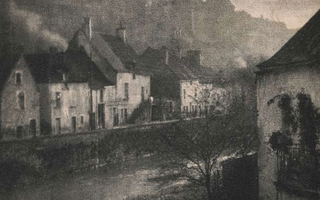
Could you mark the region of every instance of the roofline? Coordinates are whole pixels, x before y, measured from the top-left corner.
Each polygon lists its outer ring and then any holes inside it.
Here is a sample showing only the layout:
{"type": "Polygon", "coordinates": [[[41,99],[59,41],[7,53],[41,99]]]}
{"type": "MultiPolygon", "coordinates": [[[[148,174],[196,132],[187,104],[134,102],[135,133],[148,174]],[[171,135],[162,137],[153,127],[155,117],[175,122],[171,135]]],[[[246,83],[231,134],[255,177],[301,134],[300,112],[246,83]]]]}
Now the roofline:
{"type": "Polygon", "coordinates": [[[281,71],[287,69],[292,69],[304,67],[317,67],[317,65],[311,66],[306,66],[296,65],[299,64],[307,64],[308,61],[318,61],[320,66],[320,58],[315,58],[313,59],[300,61],[288,63],[274,65],[272,66],[264,66],[262,65],[263,63],[256,66],[257,68],[258,69],[253,72],[256,73],[258,75],[259,75],[270,72],[275,71],[281,71]]]}

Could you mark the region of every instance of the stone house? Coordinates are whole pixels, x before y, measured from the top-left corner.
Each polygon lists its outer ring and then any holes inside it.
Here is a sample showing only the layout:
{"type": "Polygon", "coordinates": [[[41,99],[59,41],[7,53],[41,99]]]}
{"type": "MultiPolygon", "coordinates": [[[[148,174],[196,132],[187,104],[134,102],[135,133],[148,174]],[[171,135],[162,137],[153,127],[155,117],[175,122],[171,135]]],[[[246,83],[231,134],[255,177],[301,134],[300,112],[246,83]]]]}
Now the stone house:
{"type": "Polygon", "coordinates": [[[0,91],[1,105],[0,103],[1,110],[0,114],[1,130],[0,135],[2,140],[7,140],[29,138],[40,136],[40,115],[39,111],[40,107],[39,102],[39,90],[37,86],[33,75],[25,58],[25,54],[18,53],[7,57],[3,60],[1,60],[0,67],[0,91]]]}
{"type": "Polygon", "coordinates": [[[214,83],[214,76],[216,75],[212,69],[201,66],[201,56],[200,51],[188,51],[186,57],[181,58],[169,50],[165,47],[158,49],[154,49],[149,47],[140,57],[137,67],[137,70],[144,71],[151,74],[151,95],[154,99],[153,108],[153,120],[161,120],[185,117],[199,117],[211,108],[212,109],[216,109],[216,107],[221,107],[218,102],[222,102],[222,97],[226,95],[226,91],[214,83]]]}
{"type": "Polygon", "coordinates": [[[26,59],[35,78],[36,83],[39,89],[40,95],[40,115],[41,135],[48,135],[52,134],[54,135],[79,132],[89,130],[89,116],[90,112],[89,101],[89,86],[87,78],[81,77],[79,72],[74,73],[72,69],[69,70],[66,65],[66,57],[64,53],[49,52],[51,53],[40,53],[27,55],[26,59]]]}
{"type": "MultiPolygon", "coordinates": [[[[153,97],[152,116],[153,120],[163,120],[172,119],[180,117],[181,111],[181,85],[191,83],[197,80],[197,77],[182,63],[180,58],[173,53],[169,51],[165,46],[160,49],[154,49],[149,46],[140,57],[136,70],[144,72],[151,74],[151,96],[153,97]]],[[[192,95],[195,93],[192,90],[192,95]]],[[[191,95],[189,93],[185,95],[191,95]]]]}
{"type": "Polygon", "coordinates": [[[181,100],[181,111],[184,115],[188,115],[188,111],[194,116],[200,116],[209,112],[210,111],[222,111],[224,107],[228,103],[227,98],[230,94],[228,93],[226,88],[221,85],[216,79],[217,73],[212,69],[208,67],[203,67],[201,64],[201,54],[200,50],[190,50],[186,52],[186,56],[181,58],[183,62],[196,76],[198,80],[191,82],[186,81],[181,84],[181,97],[183,97],[181,100]]]}
{"type": "MultiPolygon", "coordinates": [[[[86,18],[85,21],[84,26],[76,32],[73,38],[70,42],[67,52],[82,52],[87,56],[100,71],[103,76],[109,81],[105,86],[98,91],[92,91],[98,100],[102,100],[104,105],[96,109],[104,109],[105,117],[106,127],[111,127],[121,125],[128,123],[134,123],[148,121],[151,119],[150,86],[150,76],[147,74],[139,72],[135,70],[135,63],[138,57],[137,53],[135,51],[130,45],[127,40],[126,33],[126,29],[121,25],[116,31],[116,36],[92,31],[92,23],[90,18],[86,18]],[[103,93],[104,98],[100,98],[103,93]]],[[[97,107],[94,100],[93,103],[92,108],[97,107]]]]}
{"type": "Polygon", "coordinates": [[[257,97],[258,119],[259,137],[260,141],[258,153],[259,181],[259,193],[260,199],[318,199],[319,195],[318,191],[319,185],[318,151],[316,135],[319,131],[316,125],[317,121],[314,117],[317,116],[315,109],[320,108],[320,95],[319,91],[320,83],[320,33],[319,29],[320,25],[320,10],[272,57],[257,66],[257,97]],[[309,138],[306,143],[305,138],[309,138]]]}

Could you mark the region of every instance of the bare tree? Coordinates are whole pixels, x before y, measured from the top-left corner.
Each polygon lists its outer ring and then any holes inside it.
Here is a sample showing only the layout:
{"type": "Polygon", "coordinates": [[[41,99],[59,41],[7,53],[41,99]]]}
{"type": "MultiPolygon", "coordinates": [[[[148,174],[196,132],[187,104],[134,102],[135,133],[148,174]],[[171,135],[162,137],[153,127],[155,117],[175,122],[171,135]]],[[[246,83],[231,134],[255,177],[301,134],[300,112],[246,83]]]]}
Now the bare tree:
{"type": "Polygon", "coordinates": [[[250,120],[246,115],[246,110],[244,106],[241,102],[233,101],[225,111],[217,113],[213,109],[205,115],[205,117],[197,120],[185,121],[173,125],[168,129],[161,133],[167,146],[167,151],[169,162],[164,165],[164,170],[167,174],[166,178],[181,179],[187,180],[194,185],[205,188],[207,199],[211,200],[217,198],[221,199],[222,192],[220,186],[213,183],[213,178],[218,162],[219,157],[238,153],[245,155],[256,147],[257,135],[255,131],[255,123],[250,120]],[[167,170],[170,169],[169,175],[167,170]]]}

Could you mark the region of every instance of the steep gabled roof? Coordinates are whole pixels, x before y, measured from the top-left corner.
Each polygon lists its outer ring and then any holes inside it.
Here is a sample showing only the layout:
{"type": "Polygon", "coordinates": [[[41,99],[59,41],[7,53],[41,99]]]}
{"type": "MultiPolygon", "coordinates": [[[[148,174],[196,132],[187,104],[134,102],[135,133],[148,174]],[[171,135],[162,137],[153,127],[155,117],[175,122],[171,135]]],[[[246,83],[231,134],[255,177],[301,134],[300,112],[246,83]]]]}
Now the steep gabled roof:
{"type": "Polygon", "coordinates": [[[320,53],[320,9],[291,39],[274,55],[274,56],[273,56],[268,60],[258,65],[258,67],[261,70],[271,68],[276,68],[293,64],[300,63],[303,67],[305,63],[306,64],[310,64],[310,61],[314,60],[316,62],[320,62],[315,60],[319,59],[320,53]]]}
{"type": "Polygon", "coordinates": [[[124,65],[129,62],[137,61],[138,57],[137,53],[135,51],[127,42],[122,42],[124,41],[120,38],[119,37],[100,33],[100,35],[104,40],[111,48],[112,50],[115,54],[121,61],[124,65]]]}
{"type": "Polygon", "coordinates": [[[18,61],[22,58],[23,58],[23,54],[21,53],[14,53],[12,54],[7,56],[3,58],[0,62],[0,90],[1,92],[3,88],[11,73],[14,67],[18,61]]]}
{"type": "MultiPolygon", "coordinates": [[[[87,35],[82,28],[78,30],[69,44],[69,49],[73,50],[83,48],[84,52],[90,57],[100,70],[108,79],[111,83],[116,84],[116,73],[127,72],[133,72],[132,65],[138,58],[137,54],[134,50],[129,44],[124,42],[118,37],[102,33],[94,32],[93,31],[91,41],[87,36],[87,35]]],[[[138,71],[134,73],[139,73],[145,75],[145,73],[138,71]]]]}
{"type": "Polygon", "coordinates": [[[116,62],[121,63],[116,59],[110,60],[113,62],[113,66],[105,57],[108,57],[108,53],[112,55],[112,51],[107,48],[105,48],[104,43],[105,43],[103,39],[101,38],[99,34],[94,34],[94,35],[91,41],[90,41],[85,32],[81,29],[79,29],[75,34],[69,44],[67,51],[76,52],[76,51],[80,51],[85,52],[86,55],[91,58],[91,59],[103,74],[113,85],[116,84],[116,74],[120,69],[116,67],[119,66],[116,62]]]}
{"type": "Polygon", "coordinates": [[[100,70],[98,66],[87,56],[85,52],[79,51],[67,51],[66,54],[66,64],[68,68],[68,81],[71,82],[86,82],[90,83],[91,87],[91,88],[98,89],[102,88],[105,86],[113,85],[103,74],[100,70]]]}

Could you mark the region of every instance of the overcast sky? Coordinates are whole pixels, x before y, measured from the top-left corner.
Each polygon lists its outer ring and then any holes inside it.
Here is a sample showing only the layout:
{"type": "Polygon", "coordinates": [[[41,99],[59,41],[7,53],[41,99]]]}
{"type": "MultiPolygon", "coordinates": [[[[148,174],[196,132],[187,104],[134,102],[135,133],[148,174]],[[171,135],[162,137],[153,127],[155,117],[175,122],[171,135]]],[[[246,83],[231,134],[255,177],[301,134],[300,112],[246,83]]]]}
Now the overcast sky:
{"type": "Polygon", "coordinates": [[[284,22],[288,28],[292,29],[296,29],[302,27],[320,8],[320,0],[231,0],[234,5],[235,5],[237,10],[244,10],[250,14],[254,17],[261,17],[262,14],[264,18],[267,18],[276,21],[284,22]]]}

